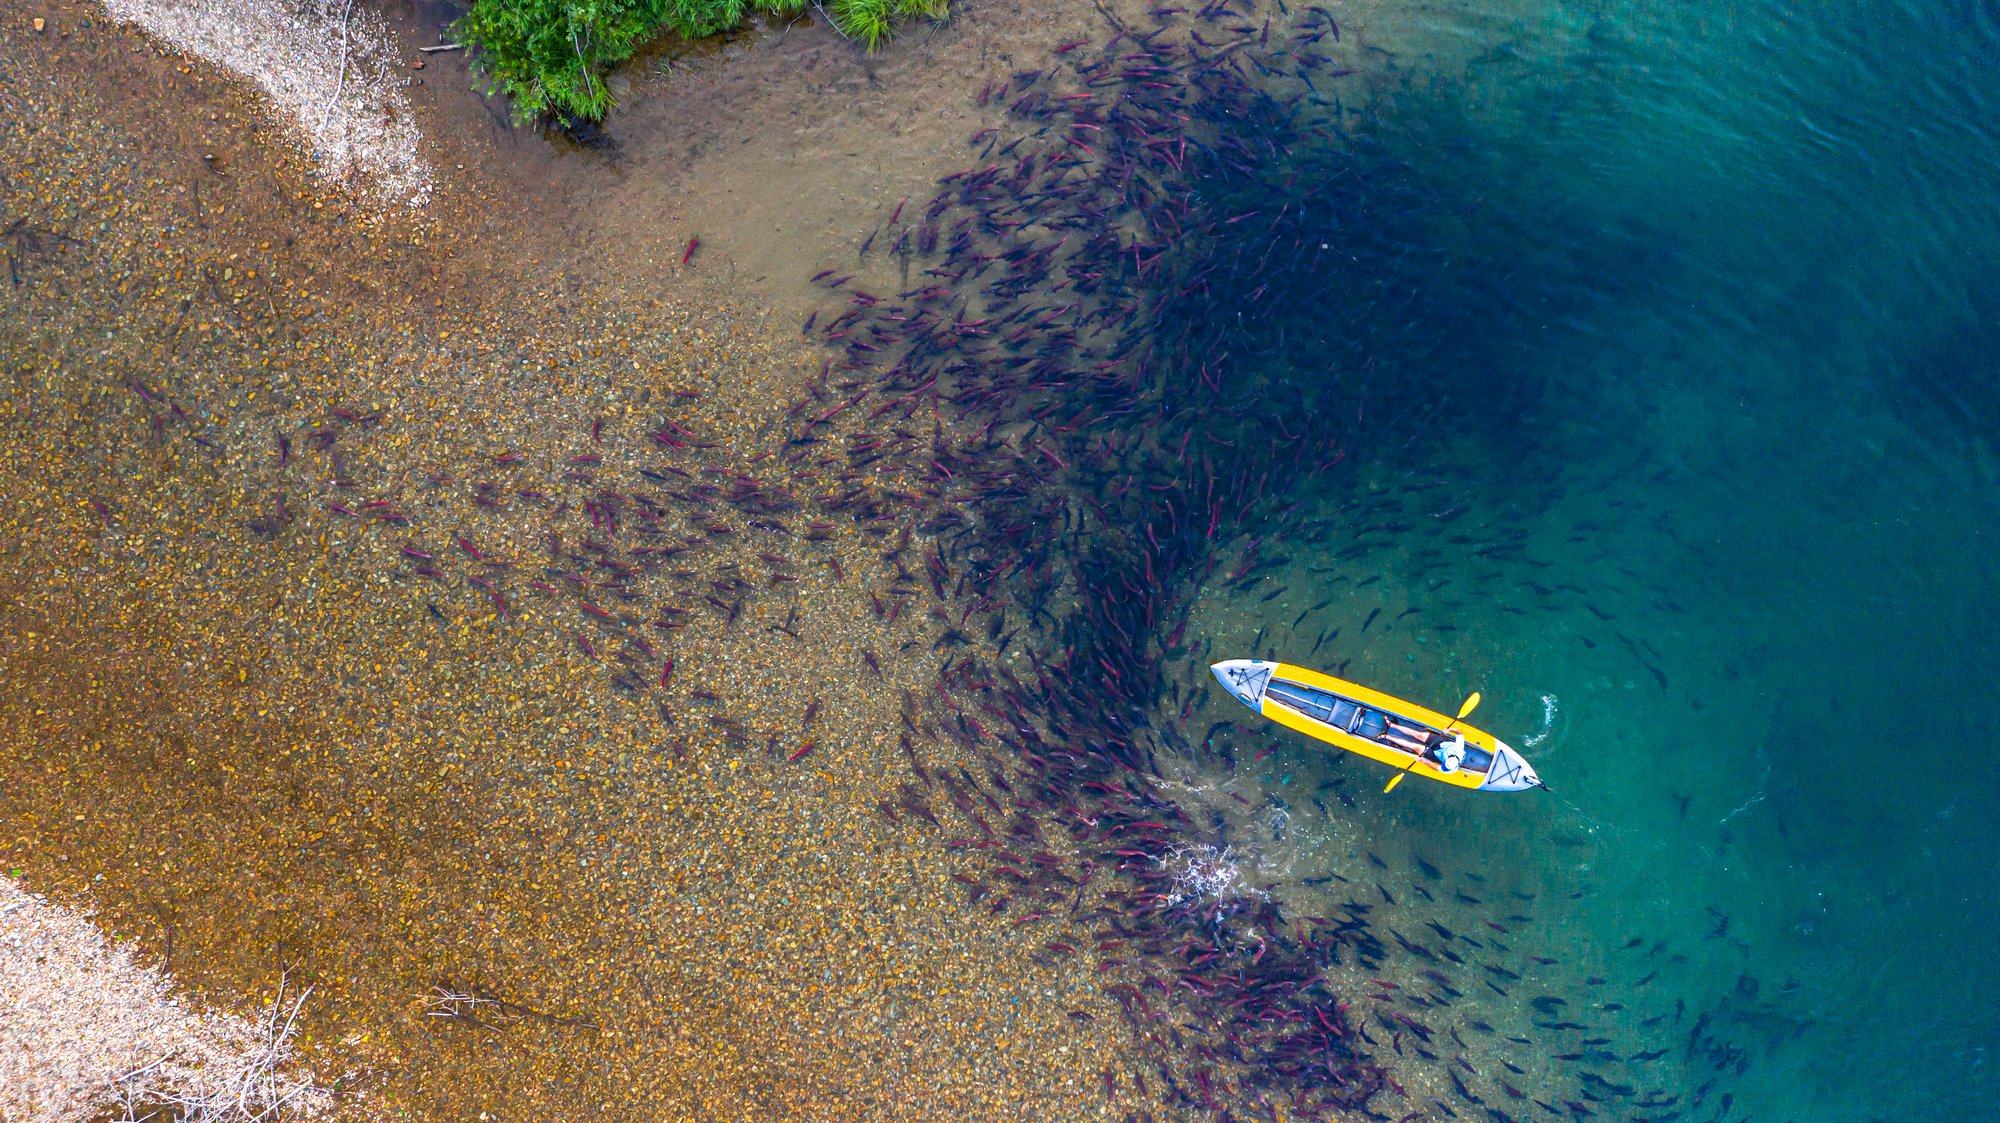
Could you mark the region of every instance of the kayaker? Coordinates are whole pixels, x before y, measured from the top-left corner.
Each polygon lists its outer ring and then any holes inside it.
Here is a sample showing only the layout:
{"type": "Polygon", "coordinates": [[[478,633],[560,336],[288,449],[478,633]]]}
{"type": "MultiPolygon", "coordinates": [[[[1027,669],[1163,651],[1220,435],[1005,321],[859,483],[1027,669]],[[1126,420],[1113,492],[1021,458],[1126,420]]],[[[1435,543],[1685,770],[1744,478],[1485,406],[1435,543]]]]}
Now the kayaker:
{"type": "Polygon", "coordinates": [[[1462,733],[1454,733],[1450,738],[1445,740],[1435,748],[1435,754],[1439,762],[1438,766],[1441,773],[1451,773],[1458,770],[1466,756],[1465,741],[1462,733]]]}
{"type": "Polygon", "coordinates": [[[1415,754],[1422,754],[1430,747],[1431,739],[1436,736],[1435,732],[1410,726],[1391,720],[1387,724],[1381,739],[1393,746],[1415,754]]]}

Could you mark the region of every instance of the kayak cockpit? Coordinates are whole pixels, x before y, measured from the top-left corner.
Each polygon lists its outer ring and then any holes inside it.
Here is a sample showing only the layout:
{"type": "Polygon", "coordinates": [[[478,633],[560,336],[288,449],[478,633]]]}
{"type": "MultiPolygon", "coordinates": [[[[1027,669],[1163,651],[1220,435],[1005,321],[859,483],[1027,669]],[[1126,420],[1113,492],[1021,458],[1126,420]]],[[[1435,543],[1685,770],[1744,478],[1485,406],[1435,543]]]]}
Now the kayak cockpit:
{"type": "MultiPolygon", "coordinates": [[[[1325,690],[1273,677],[1265,688],[1265,697],[1316,721],[1349,735],[1371,741],[1389,750],[1408,756],[1416,755],[1408,747],[1386,738],[1391,722],[1427,741],[1442,731],[1408,717],[1387,712],[1325,690]]],[[[1478,773],[1488,772],[1494,758],[1492,753],[1469,743],[1460,770],[1478,773]]]]}

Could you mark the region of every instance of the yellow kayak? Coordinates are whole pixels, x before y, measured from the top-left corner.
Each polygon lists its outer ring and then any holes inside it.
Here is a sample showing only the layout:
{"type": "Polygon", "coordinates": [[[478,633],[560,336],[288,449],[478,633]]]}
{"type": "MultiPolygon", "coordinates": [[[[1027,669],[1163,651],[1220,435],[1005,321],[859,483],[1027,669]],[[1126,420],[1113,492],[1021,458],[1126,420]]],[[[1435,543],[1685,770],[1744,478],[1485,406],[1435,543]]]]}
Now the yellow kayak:
{"type": "Polygon", "coordinates": [[[1513,748],[1491,734],[1424,707],[1356,684],[1299,666],[1263,660],[1237,659],[1213,663],[1210,671],[1231,695],[1272,721],[1348,751],[1444,784],[1481,791],[1520,791],[1543,786],[1533,768],[1513,748]],[[1447,726],[1464,737],[1465,757],[1457,768],[1446,772],[1431,749],[1419,757],[1416,751],[1391,739],[1438,742],[1447,726]]]}

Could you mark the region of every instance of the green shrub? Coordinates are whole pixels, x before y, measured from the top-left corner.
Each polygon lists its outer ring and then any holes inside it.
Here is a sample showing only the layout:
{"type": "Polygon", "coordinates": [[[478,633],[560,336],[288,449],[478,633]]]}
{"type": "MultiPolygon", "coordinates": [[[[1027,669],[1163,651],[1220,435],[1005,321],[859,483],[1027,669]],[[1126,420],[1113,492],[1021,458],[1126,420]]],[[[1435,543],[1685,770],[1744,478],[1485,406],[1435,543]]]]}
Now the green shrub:
{"type": "MultiPolygon", "coordinates": [[[[664,29],[695,39],[737,28],[756,10],[786,16],[803,10],[809,0],[472,0],[471,7],[455,26],[456,37],[477,50],[475,61],[497,90],[511,96],[516,119],[527,120],[547,113],[568,121],[601,119],[614,103],[602,79],[605,69],[630,57],[642,44],[664,29]]],[[[949,0],[831,0],[823,5],[839,32],[873,52],[887,38],[896,22],[913,17],[944,19],[949,0]]]]}
{"type": "Polygon", "coordinates": [[[478,63],[497,89],[512,97],[516,117],[526,120],[548,111],[572,118],[599,119],[609,109],[612,100],[600,77],[604,67],[628,57],[664,20],[666,3],[661,0],[476,0],[454,28],[458,38],[479,50],[478,63]]]}

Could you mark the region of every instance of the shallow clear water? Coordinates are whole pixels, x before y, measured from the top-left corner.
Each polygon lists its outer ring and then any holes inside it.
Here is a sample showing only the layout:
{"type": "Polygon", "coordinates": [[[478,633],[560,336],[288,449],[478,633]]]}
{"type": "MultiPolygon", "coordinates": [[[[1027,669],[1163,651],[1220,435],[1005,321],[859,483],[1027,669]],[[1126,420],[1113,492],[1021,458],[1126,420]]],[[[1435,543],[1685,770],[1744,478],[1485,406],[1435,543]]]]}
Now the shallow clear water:
{"type": "MultiPolygon", "coordinates": [[[[1290,520],[1263,552],[1293,559],[1250,590],[1205,589],[1194,631],[1214,635],[1213,656],[1266,655],[1325,668],[1449,712],[1469,690],[1485,692],[1476,722],[1525,750],[1554,792],[1478,797],[1415,781],[1384,797],[1380,766],[1323,755],[1290,734],[1245,741],[1234,773],[1203,769],[1181,779],[1214,791],[1245,869],[1291,885],[1337,872],[1422,919],[1477,931],[1503,888],[1535,896],[1507,940],[1563,961],[1516,987],[1593,997],[1615,1053],[1669,1048],[1647,1073],[1685,1091],[1718,1081],[1693,1118],[1987,1118],[2000,1101],[1986,1046],[2000,1032],[1991,934],[2000,800],[1982,778],[2000,654],[2000,466],[1989,427],[2000,417],[1999,79],[2000,17],[1990,5],[1734,5],[1441,3],[1353,18],[1350,34],[1378,46],[1385,137],[1464,216],[1458,251],[1507,265],[1487,294],[1512,308],[1485,333],[1440,342],[1433,360],[1483,372],[1474,386],[1539,386],[1536,406],[1486,418],[1476,402],[1445,438],[1366,450],[1367,461],[1290,520]],[[1485,873],[1483,903],[1412,908],[1413,853],[1443,870],[1485,873]],[[1700,1014],[1743,1058],[1687,1046],[1700,1014]]],[[[1216,693],[1196,723],[1246,716],[1216,693]]],[[[1522,994],[1473,1000],[1518,1011],[1522,994]]]]}

